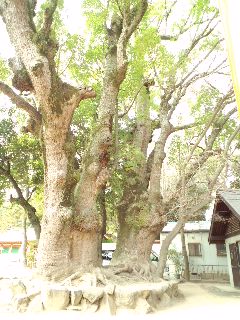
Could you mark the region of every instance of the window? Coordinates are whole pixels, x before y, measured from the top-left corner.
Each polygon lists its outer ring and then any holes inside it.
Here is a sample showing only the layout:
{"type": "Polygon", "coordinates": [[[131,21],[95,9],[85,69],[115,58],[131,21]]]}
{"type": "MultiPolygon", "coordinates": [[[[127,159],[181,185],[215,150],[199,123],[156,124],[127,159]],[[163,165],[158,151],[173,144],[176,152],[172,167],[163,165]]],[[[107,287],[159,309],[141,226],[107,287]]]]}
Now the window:
{"type": "Polygon", "coordinates": [[[9,253],[9,249],[11,249],[7,247],[3,247],[2,252],[2,254],[6,254],[9,253]]]}
{"type": "Polygon", "coordinates": [[[17,247],[12,247],[12,254],[18,254],[19,250],[19,248],[17,247]]]}
{"type": "Polygon", "coordinates": [[[216,246],[217,252],[217,256],[225,256],[227,255],[226,250],[226,245],[221,243],[217,243],[216,246]]]}
{"type": "Polygon", "coordinates": [[[201,249],[201,244],[199,243],[189,243],[188,246],[189,256],[202,256],[201,249]]]}

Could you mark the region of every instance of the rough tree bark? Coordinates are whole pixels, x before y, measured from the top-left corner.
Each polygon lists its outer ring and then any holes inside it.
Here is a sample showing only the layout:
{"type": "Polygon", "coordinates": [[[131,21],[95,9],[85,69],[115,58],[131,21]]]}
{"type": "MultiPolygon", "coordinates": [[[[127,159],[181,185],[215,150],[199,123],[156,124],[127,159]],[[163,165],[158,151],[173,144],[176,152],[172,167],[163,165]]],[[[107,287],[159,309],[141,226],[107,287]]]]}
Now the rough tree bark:
{"type": "Polygon", "coordinates": [[[128,42],[132,34],[138,26],[147,8],[147,0],[142,0],[139,5],[129,10],[127,3],[123,10],[122,15],[113,15],[110,28],[107,28],[108,50],[106,58],[106,64],[103,82],[103,87],[98,110],[98,120],[95,138],[90,145],[86,154],[86,160],[84,163],[81,178],[75,190],[75,223],[76,227],[73,232],[72,239],[72,246],[77,249],[72,252],[76,257],[84,255],[87,267],[89,262],[85,255],[93,249],[98,252],[98,257],[94,264],[100,264],[101,260],[102,218],[97,209],[97,199],[100,193],[105,187],[106,182],[109,176],[109,170],[108,165],[110,157],[110,148],[112,144],[112,131],[113,119],[116,111],[117,101],[120,86],[125,78],[127,70],[127,55],[126,51],[128,42]],[[79,237],[86,238],[85,245],[77,246],[75,242],[79,242],[79,237]],[[91,246],[88,242],[91,237],[91,246]]]}
{"type": "Polygon", "coordinates": [[[8,0],[0,2],[0,12],[17,55],[17,59],[27,75],[23,80],[30,82],[28,86],[24,82],[24,86],[18,85],[21,78],[15,75],[14,84],[21,92],[20,87],[33,93],[36,101],[36,109],[4,84],[0,84],[0,89],[19,107],[28,112],[31,119],[31,125],[27,130],[40,135],[42,141],[43,149],[45,175],[44,186],[44,216],[42,222],[42,230],[38,250],[37,267],[39,274],[49,277],[58,276],[62,273],[69,273],[73,268],[96,266],[101,264],[102,219],[97,209],[97,199],[99,194],[104,187],[109,175],[108,168],[110,148],[112,144],[112,121],[116,108],[117,98],[120,86],[125,77],[127,69],[127,57],[126,50],[129,39],[138,26],[147,8],[147,0],[142,0],[136,7],[130,8],[130,4],[126,4],[120,13],[113,16],[110,27],[107,31],[108,47],[102,93],[98,109],[98,120],[94,138],[89,145],[82,167],[80,181],[76,179],[74,164],[75,148],[71,137],[70,126],[74,111],[78,106],[81,100],[95,97],[95,93],[91,89],[85,88],[80,89],[63,82],[56,73],[54,58],[58,45],[51,33],[51,29],[54,13],[57,7],[57,0],[50,2],[45,12],[43,24],[40,30],[36,30],[33,19],[35,7],[33,2],[16,0],[12,1],[8,0]]]}
{"type": "Polygon", "coordinates": [[[72,209],[72,190],[76,183],[73,164],[74,156],[74,150],[69,129],[74,110],[83,99],[94,97],[95,93],[90,89],[78,89],[62,82],[56,73],[54,58],[57,50],[57,44],[50,32],[53,19],[53,15],[57,5],[57,1],[52,1],[46,10],[42,28],[37,32],[33,20],[35,8],[27,1],[14,0],[1,2],[0,11],[4,21],[11,41],[15,49],[17,57],[28,76],[30,83],[28,89],[35,97],[36,107],[32,106],[9,88],[4,91],[17,106],[28,112],[31,119],[31,131],[39,135],[42,141],[44,158],[45,178],[44,184],[45,188],[44,209],[45,214],[42,223],[42,231],[39,244],[38,259],[38,272],[44,275],[51,274],[62,265],[67,266],[70,261],[70,240],[72,209]]]}
{"type": "MultiPolygon", "coordinates": [[[[152,135],[152,130],[151,125],[149,99],[150,88],[153,82],[145,80],[137,101],[137,105],[136,128],[133,134],[133,138],[132,145],[136,151],[142,153],[142,159],[136,168],[127,174],[126,180],[124,183],[124,189],[123,196],[118,207],[118,214],[119,228],[116,249],[113,256],[112,264],[119,264],[125,262],[139,264],[139,265],[148,264],[150,256],[152,245],[158,234],[158,231],[163,225],[159,211],[160,206],[158,194],[159,189],[152,188],[149,193],[148,187],[150,178],[153,185],[159,176],[156,169],[156,175],[151,178],[149,169],[150,163],[156,161],[153,154],[147,162],[147,153],[148,145],[152,135]],[[150,196],[154,191],[157,196],[150,199],[150,196]]],[[[163,144],[160,140],[158,144],[157,153],[162,148],[163,144]]],[[[169,135],[166,129],[164,139],[169,135]]]]}
{"type": "MultiPolygon", "coordinates": [[[[190,67],[190,72],[178,79],[172,75],[168,79],[164,79],[164,84],[159,80],[159,86],[161,89],[161,100],[159,108],[159,122],[151,128],[150,118],[145,116],[145,122],[141,122],[137,115],[136,118],[136,129],[133,140],[128,142],[141,152],[145,160],[139,165],[139,169],[129,173],[124,185],[123,195],[118,207],[118,214],[119,228],[116,251],[114,253],[112,263],[118,264],[126,261],[132,263],[148,264],[152,245],[166,223],[166,207],[160,189],[161,184],[162,166],[166,156],[165,151],[165,147],[168,137],[175,131],[184,129],[191,126],[184,125],[175,128],[171,123],[172,116],[182,97],[184,97],[189,87],[197,81],[217,71],[219,67],[209,68],[207,72],[196,72],[197,68],[204,60],[197,61],[195,65],[190,67]],[[155,128],[160,129],[160,135],[153,151],[149,157],[146,152],[150,138],[155,128]]],[[[185,58],[190,56],[191,52],[196,48],[200,41],[211,34],[214,28],[211,24],[216,17],[215,13],[202,28],[198,30],[190,45],[180,57],[178,62],[173,67],[175,75],[185,58]]],[[[176,39],[179,37],[167,37],[159,35],[162,40],[176,39]]],[[[149,111],[145,104],[141,100],[142,107],[149,111]]],[[[213,47],[206,55],[207,58],[213,50],[213,47]]],[[[157,81],[157,71],[154,70],[156,76],[155,81],[157,81]]]]}

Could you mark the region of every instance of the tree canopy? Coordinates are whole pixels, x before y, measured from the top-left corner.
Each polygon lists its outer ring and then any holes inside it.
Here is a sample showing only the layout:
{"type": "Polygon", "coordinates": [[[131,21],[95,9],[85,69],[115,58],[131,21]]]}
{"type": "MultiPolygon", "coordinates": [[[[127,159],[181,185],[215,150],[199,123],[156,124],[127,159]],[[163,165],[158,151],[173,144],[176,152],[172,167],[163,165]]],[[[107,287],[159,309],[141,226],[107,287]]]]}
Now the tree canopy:
{"type": "Polygon", "coordinates": [[[0,13],[16,55],[7,61],[0,60],[0,91],[11,100],[5,104],[5,113],[0,122],[1,191],[18,186],[18,196],[29,209],[29,220],[34,225],[33,213],[36,206],[40,207],[36,200],[29,204],[30,197],[23,194],[26,189],[31,193],[35,188],[44,189],[44,205],[41,234],[38,251],[38,270],[40,274],[51,277],[71,273],[80,266],[84,269],[101,265],[101,242],[106,230],[117,230],[117,246],[113,259],[113,264],[130,263],[140,273],[154,270],[148,266],[152,244],[168,220],[178,220],[180,225],[189,219],[199,216],[210,203],[212,193],[227,174],[235,175],[237,162],[235,152],[238,146],[240,128],[237,121],[237,110],[224,49],[217,8],[208,0],[149,1],[145,0],[115,1],[86,0],[80,7],[72,3],[79,10],[77,19],[82,19],[81,30],[72,34],[67,26],[65,14],[68,2],[54,0],[41,2],[16,0],[0,2],[0,13]]]}

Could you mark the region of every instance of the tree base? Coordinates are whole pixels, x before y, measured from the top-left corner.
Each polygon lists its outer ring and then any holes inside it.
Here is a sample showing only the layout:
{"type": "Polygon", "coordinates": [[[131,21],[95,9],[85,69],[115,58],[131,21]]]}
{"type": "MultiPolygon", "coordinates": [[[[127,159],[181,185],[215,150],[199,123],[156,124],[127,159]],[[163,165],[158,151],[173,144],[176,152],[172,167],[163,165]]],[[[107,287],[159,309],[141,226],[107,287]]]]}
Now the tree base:
{"type": "Polygon", "coordinates": [[[177,282],[170,282],[160,279],[157,281],[144,280],[135,273],[123,268],[110,267],[108,268],[97,268],[91,272],[85,273],[79,271],[60,282],[47,282],[41,283],[35,279],[30,281],[18,281],[16,285],[21,287],[21,294],[17,293],[12,299],[14,309],[20,312],[31,312],[65,310],[75,310],[85,312],[102,312],[113,315],[118,313],[125,309],[129,309],[140,314],[152,313],[172,304],[177,299],[182,298],[182,294],[179,292],[177,282]]]}

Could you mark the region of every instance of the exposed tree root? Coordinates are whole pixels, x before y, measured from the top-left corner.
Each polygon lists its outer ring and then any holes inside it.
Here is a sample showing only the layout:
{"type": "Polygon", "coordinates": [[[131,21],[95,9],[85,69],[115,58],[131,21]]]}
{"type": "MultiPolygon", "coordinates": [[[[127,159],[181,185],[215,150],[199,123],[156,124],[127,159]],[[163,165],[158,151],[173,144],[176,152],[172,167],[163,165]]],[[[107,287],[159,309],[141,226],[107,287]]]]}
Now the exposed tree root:
{"type": "Polygon", "coordinates": [[[84,269],[76,271],[76,272],[64,279],[61,283],[61,284],[66,285],[72,285],[76,282],[81,282],[86,283],[91,286],[105,285],[107,284],[107,280],[105,274],[101,271],[104,271],[100,268],[97,268],[93,269],[88,271],[88,272],[84,269]]]}
{"type": "Polygon", "coordinates": [[[114,273],[116,275],[123,273],[131,273],[133,272],[133,268],[128,265],[127,265],[123,267],[119,267],[116,271],[115,269],[114,273]]]}
{"type": "Polygon", "coordinates": [[[129,264],[125,264],[115,265],[110,267],[109,271],[112,270],[112,274],[115,275],[120,275],[125,274],[127,273],[131,278],[132,276],[136,279],[148,281],[152,281],[156,279],[157,277],[156,268],[153,264],[149,263],[127,263],[129,264]]]}
{"type": "Polygon", "coordinates": [[[109,284],[118,283],[122,283],[130,281],[137,282],[142,281],[146,281],[151,282],[160,280],[156,272],[156,267],[151,263],[130,262],[126,264],[120,264],[111,266],[94,268],[88,270],[84,269],[78,270],[63,280],[60,284],[67,285],[74,285],[78,284],[83,283],[90,286],[105,286],[109,284]]]}

